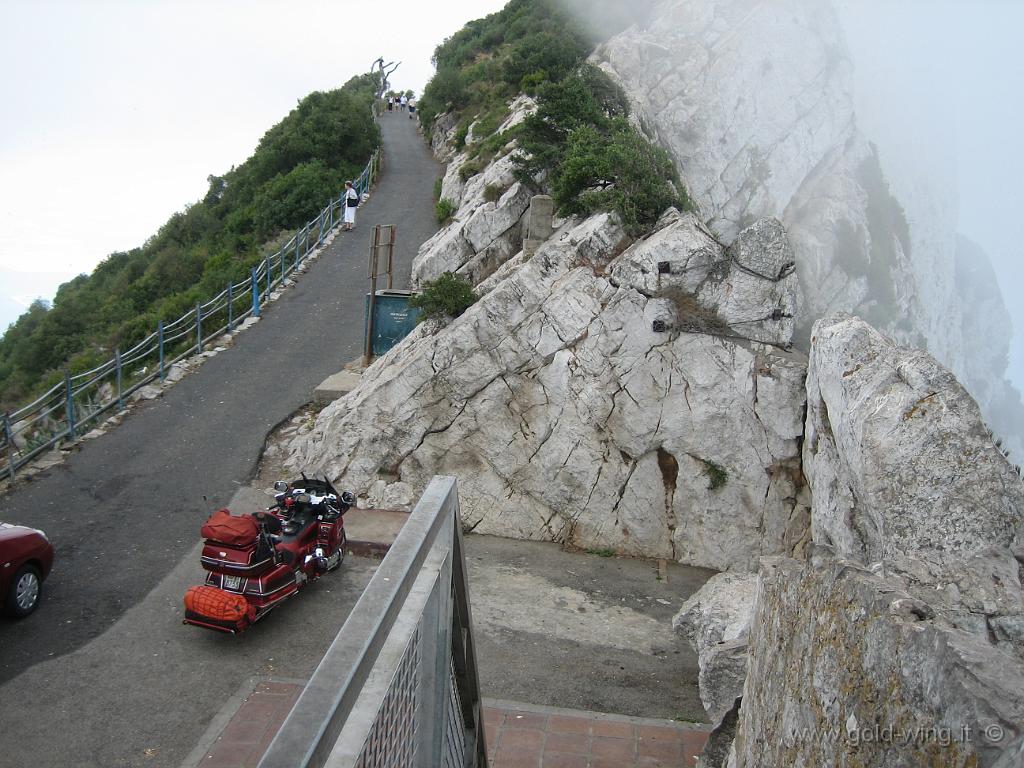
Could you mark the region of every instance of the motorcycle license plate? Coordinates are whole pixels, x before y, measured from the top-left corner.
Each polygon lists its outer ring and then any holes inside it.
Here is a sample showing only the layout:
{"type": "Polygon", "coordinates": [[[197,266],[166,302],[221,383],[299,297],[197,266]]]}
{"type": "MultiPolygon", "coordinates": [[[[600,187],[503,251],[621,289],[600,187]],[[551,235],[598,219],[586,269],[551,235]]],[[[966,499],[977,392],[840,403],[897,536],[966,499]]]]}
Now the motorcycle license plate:
{"type": "Polygon", "coordinates": [[[230,590],[240,590],[242,581],[241,576],[224,576],[224,588],[230,590]]]}

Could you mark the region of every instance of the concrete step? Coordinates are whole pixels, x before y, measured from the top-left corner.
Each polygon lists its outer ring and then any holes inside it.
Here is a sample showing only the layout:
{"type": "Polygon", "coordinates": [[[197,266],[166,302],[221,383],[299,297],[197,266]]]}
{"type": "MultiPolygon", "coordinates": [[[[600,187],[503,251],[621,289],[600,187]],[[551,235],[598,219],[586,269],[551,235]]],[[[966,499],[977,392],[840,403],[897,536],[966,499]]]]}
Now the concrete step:
{"type": "Polygon", "coordinates": [[[314,402],[318,405],[325,405],[339,398],[358,387],[361,378],[360,374],[344,370],[330,376],[314,389],[314,402]]]}

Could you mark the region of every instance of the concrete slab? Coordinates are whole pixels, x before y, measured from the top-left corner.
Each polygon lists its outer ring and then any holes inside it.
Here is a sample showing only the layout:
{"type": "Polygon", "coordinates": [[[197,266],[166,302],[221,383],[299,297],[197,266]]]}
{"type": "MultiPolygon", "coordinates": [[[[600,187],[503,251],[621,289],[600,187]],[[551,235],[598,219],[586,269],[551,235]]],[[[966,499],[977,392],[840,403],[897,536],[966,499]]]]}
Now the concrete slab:
{"type": "Polygon", "coordinates": [[[659,578],[658,561],[565,551],[555,544],[470,535],[465,537],[471,604],[483,696],[541,705],[653,718],[704,722],[705,712],[699,697],[697,657],[687,642],[672,630],[671,619],[685,600],[713,575],[713,571],[666,563],[666,577],[659,578]]]}
{"type": "Polygon", "coordinates": [[[359,374],[348,371],[341,371],[330,376],[314,389],[314,402],[319,405],[325,405],[339,398],[358,387],[361,378],[359,374]]]}
{"type": "Polygon", "coordinates": [[[409,513],[400,511],[369,509],[351,509],[345,516],[345,527],[350,550],[362,556],[384,556],[409,517],[409,513]]]}

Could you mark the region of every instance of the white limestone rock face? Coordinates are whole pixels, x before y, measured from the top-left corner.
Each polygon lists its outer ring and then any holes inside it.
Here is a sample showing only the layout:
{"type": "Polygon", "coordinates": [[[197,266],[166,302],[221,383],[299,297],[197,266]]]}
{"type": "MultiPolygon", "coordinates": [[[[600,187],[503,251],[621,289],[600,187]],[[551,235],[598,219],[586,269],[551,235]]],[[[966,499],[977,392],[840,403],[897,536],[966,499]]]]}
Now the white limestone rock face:
{"type": "Polygon", "coordinates": [[[700,694],[710,722],[717,723],[732,709],[735,701],[742,693],[746,675],[747,655],[747,635],[753,611],[757,579],[757,575],[752,573],[722,573],[713,577],[696,593],[685,602],[673,620],[673,627],[686,636],[698,655],[700,694]]]}
{"type": "Polygon", "coordinates": [[[956,202],[950,185],[901,183],[902,204],[893,197],[868,138],[858,130],[853,97],[853,69],[840,21],[831,4],[817,0],[665,0],[656,5],[650,17],[600,46],[592,58],[623,85],[645,130],[672,155],[703,220],[727,244],[755,220],[776,216],[787,229],[803,291],[803,302],[797,318],[798,342],[805,349],[813,320],[839,310],[855,313],[904,342],[926,347],[961,378],[992,418],[1001,413],[993,398],[1007,404],[1001,384],[1007,366],[1000,352],[1009,336],[997,307],[983,309],[984,328],[972,319],[978,306],[962,295],[957,273],[956,202]]]}
{"type": "MultiPolygon", "coordinates": [[[[663,557],[718,569],[753,570],[760,555],[794,551],[807,536],[808,504],[799,467],[798,442],[802,429],[805,360],[778,347],[732,339],[733,334],[654,329],[654,320],[670,318],[679,300],[652,294],[642,267],[651,261],[650,240],[630,246],[615,218],[605,214],[566,224],[528,260],[518,255],[488,279],[479,301],[446,328],[420,328],[365,372],[359,388],[322,411],[313,432],[291,443],[291,465],[327,474],[362,494],[381,476],[407,483],[419,492],[435,473],[458,475],[464,523],[481,533],[563,542],[580,547],[609,547],[626,554],[663,557]]],[[[676,217],[654,238],[683,262],[716,260],[719,285],[738,284],[749,276],[689,218],[676,217]],[[687,252],[714,249],[708,256],[687,252]]],[[[796,301],[797,279],[767,280],[742,311],[768,314],[781,303],[796,301]]],[[[718,301],[718,323],[749,320],[727,302],[718,301]]],[[[771,252],[773,226],[764,225],[763,249],[771,252]]]]}
{"type": "Polygon", "coordinates": [[[815,542],[834,545],[841,555],[871,562],[935,551],[968,558],[990,547],[1009,548],[1024,517],[1024,485],[993,443],[975,402],[951,374],[925,352],[899,347],[859,319],[840,316],[820,320],[814,327],[807,385],[807,430],[804,448],[804,470],[813,495],[812,534],[815,542]]]}
{"type": "Polygon", "coordinates": [[[734,746],[735,766],[855,764],[891,767],[931,764],[1011,766],[1024,728],[1024,592],[1020,583],[1024,556],[1024,486],[992,441],[975,402],[949,372],[924,352],[900,347],[859,319],[835,315],[814,326],[807,382],[807,423],[803,468],[812,491],[812,538],[808,559],[763,558],[748,636],[748,664],[734,746]],[[899,733],[939,734],[951,747],[933,738],[900,738],[899,733]]]}
{"type": "Polygon", "coordinates": [[[442,197],[451,200],[458,207],[453,220],[422,245],[413,261],[412,278],[414,286],[435,279],[447,271],[459,273],[475,284],[484,279],[522,248],[522,218],[529,206],[530,194],[526,187],[515,180],[513,159],[507,154],[497,159],[480,172],[463,181],[459,170],[468,160],[468,155],[464,153],[456,156],[447,169],[442,185],[442,197]],[[494,203],[486,200],[488,188],[499,190],[500,196],[494,203]]]}
{"type": "Polygon", "coordinates": [[[766,558],[762,568],[749,635],[749,672],[744,689],[735,746],[737,767],[796,765],[866,765],[894,768],[919,765],[1004,766],[1020,764],[1006,756],[1024,731],[1024,658],[990,641],[987,634],[964,631],[941,592],[914,593],[900,578],[877,573],[839,557],[828,547],[818,547],[810,561],[766,558]],[[900,738],[900,734],[934,734],[930,737],[900,738]],[[890,729],[888,737],[876,735],[875,728],[890,729]]]}
{"type": "Polygon", "coordinates": [[[431,148],[436,158],[441,162],[449,162],[455,153],[454,144],[454,137],[458,127],[459,119],[458,115],[446,112],[437,116],[433,124],[431,134],[431,148]]]}

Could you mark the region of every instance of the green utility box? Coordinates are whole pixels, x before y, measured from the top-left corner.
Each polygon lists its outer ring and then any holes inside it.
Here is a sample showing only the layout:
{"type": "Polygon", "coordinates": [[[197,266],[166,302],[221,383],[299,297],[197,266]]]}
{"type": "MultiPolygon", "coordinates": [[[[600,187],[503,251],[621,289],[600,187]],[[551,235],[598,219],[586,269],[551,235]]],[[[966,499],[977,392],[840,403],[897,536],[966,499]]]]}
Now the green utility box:
{"type": "Polygon", "coordinates": [[[367,294],[365,313],[367,335],[372,333],[371,344],[372,355],[377,356],[385,354],[415,328],[420,314],[419,310],[409,306],[409,301],[415,292],[406,290],[384,289],[376,292],[373,303],[373,317],[370,323],[371,294],[367,294]]]}

